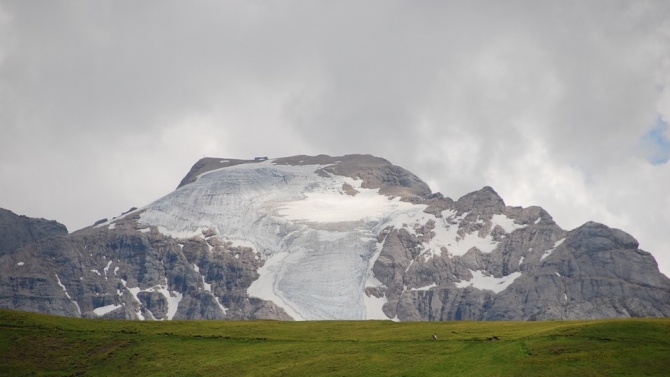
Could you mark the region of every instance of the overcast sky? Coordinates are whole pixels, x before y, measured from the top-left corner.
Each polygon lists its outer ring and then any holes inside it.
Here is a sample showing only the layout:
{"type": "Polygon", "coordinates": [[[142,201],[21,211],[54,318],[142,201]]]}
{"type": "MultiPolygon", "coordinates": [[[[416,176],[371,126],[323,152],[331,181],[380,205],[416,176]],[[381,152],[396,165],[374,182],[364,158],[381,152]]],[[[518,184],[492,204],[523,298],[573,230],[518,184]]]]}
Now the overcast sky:
{"type": "Polygon", "coordinates": [[[642,242],[640,247],[653,253],[665,274],[670,275],[670,6],[668,1],[242,1],[0,1],[0,206],[28,216],[56,219],[73,231],[136,206],[143,206],[173,190],[192,165],[201,157],[251,158],[261,156],[366,153],[380,156],[417,174],[435,190],[455,199],[488,184],[510,205],[540,205],[568,230],[592,220],[625,230],[642,242]]]}

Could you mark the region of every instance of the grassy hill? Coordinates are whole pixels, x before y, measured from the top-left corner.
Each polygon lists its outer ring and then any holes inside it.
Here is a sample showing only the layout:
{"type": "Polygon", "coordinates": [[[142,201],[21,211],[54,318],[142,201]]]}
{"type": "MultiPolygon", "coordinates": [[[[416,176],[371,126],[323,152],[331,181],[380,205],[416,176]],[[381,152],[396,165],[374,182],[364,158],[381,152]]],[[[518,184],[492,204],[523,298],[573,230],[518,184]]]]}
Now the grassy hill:
{"type": "Polygon", "coordinates": [[[283,322],[275,321],[194,321],[148,322],[76,319],[0,310],[0,376],[42,375],[51,376],[319,376],[583,376],[668,376],[670,372],[670,319],[647,319],[529,322],[430,322],[398,323],[384,321],[283,322]],[[434,332],[438,340],[431,339],[434,332]]]}

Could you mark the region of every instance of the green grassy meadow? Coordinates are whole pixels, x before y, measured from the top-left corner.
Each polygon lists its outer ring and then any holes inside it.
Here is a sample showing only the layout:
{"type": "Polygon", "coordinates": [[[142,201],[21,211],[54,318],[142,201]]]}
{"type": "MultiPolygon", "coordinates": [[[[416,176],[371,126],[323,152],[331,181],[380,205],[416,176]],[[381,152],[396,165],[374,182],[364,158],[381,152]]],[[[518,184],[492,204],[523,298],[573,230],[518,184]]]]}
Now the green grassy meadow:
{"type": "Polygon", "coordinates": [[[313,322],[247,321],[188,321],[152,322],[78,319],[4,310],[0,310],[0,376],[318,376],[665,376],[670,376],[670,319],[637,319],[582,321],[514,322],[471,322],[467,321],[395,323],[388,321],[335,321],[313,322]],[[437,342],[430,336],[437,333],[437,342]]]}

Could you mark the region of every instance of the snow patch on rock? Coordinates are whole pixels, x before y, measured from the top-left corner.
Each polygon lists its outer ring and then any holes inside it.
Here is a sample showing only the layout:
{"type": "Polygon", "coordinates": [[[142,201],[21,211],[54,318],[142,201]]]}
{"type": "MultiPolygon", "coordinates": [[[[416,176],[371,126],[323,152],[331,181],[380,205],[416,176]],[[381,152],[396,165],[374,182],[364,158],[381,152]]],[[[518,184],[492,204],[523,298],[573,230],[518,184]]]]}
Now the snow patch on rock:
{"type": "Polygon", "coordinates": [[[549,248],[551,249],[545,251],[543,255],[541,256],[540,260],[543,260],[552,254],[553,251],[565,241],[565,238],[559,239],[561,240],[556,241],[552,248],[549,248]]]}
{"type": "Polygon", "coordinates": [[[509,218],[505,215],[501,214],[494,214],[491,221],[493,225],[492,228],[496,226],[496,225],[500,226],[504,229],[506,233],[511,233],[515,230],[524,228],[527,226],[522,224],[517,224],[514,219],[509,218]]]}
{"type": "Polygon", "coordinates": [[[470,270],[472,277],[470,280],[457,282],[455,283],[458,288],[463,288],[471,286],[471,287],[482,290],[490,290],[496,293],[500,293],[513,283],[516,279],[522,275],[521,272],[515,272],[503,277],[499,278],[492,276],[485,271],[477,270],[476,271],[470,270]]]}
{"type": "Polygon", "coordinates": [[[425,286],[417,288],[411,288],[410,291],[427,291],[433,288],[437,287],[437,285],[436,283],[432,283],[432,284],[425,286]]]}
{"type": "Polygon", "coordinates": [[[117,309],[121,307],[123,305],[117,305],[112,304],[108,305],[96,308],[92,311],[97,315],[100,316],[104,316],[104,315],[117,309]]]}

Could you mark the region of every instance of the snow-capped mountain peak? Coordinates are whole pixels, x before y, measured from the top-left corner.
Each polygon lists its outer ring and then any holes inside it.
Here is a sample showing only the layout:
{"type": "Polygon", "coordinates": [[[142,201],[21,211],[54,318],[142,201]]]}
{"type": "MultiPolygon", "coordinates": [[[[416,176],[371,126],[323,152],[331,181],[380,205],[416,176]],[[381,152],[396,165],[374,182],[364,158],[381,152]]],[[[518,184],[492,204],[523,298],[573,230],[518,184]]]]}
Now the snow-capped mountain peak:
{"type": "Polygon", "coordinates": [[[0,257],[12,266],[0,288],[11,295],[11,301],[0,301],[0,306],[77,316],[143,319],[232,319],[265,318],[304,320],[349,319],[430,320],[470,319],[555,319],[670,315],[670,280],[661,274],[650,254],[637,249],[637,242],[625,232],[590,222],[570,232],[563,231],[541,207],[509,207],[490,186],[466,195],[455,201],[430,191],[427,185],[413,174],[380,158],[367,155],[332,157],[321,155],[249,160],[206,158],[197,162],[175,191],[145,206],[89,228],[43,243],[30,245],[0,257]],[[35,295],[16,292],[11,279],[38,279],[43,274],[48,286],[35,295]],[[47,290],[58,305],[45,306],[41,298],[47,290]]]}

